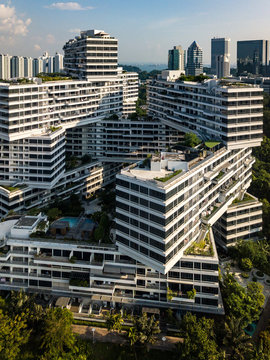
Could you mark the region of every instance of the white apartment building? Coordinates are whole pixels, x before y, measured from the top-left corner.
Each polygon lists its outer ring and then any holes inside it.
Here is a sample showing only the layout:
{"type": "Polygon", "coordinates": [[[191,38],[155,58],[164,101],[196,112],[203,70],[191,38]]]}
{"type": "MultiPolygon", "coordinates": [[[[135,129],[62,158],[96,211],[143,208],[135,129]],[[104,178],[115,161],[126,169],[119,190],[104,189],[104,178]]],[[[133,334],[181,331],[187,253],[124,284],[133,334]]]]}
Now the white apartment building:
{"type": "MultiPolygon", "coordinates": [[[[218,285],[218,260],[211,232],[209,236],[212,253],[206,256],[185,255],[166,276],[159,273],[149,266],[128,257],[119,252],[115,244],[103,244],[93,243],[76,239],[62,240],[51,235],[51,239],[38,238],[35,234],[38,229],[39,223],[43,223],[47,229],[47,219],[40,213],[37,217],[28,216],[22,217],[18,220],[10,220],[0,224],[0,231],[3,237],[1,244],[2,250],[0,257],[0,263],[1,289],[12,290],[24,289],[31,292],[40,292],[57,296],[67,296],[80,299],[81,304],[90,306],[90,312],[96,310],[100,311],[102,307],[118,307],[124,309],[136,306],[152,306],[156,307],[198,311],[209,313],[223,314],[224,312],[218,285]],[[196,297],[192,299],[188,298],[187,292],[194,288],[196,289],[196,297]]],[[[80,233],[80,228],[75,226],[73,232],[80,233]]]]}
{"type": "Polygon", "coordinates": [[[30,57],[24,57],[24,76],[25,78],[29,78],[33,77],[33,59],[30,57]]]}
{"type": "Polygon", "coordinates": [[[116,196],[117,194],[116,241],[120,252],[150,266],[165,275],[180,259],[188,246],[203,235],[207,226],[211,226],[227,211],[229,206],[238,195],[249,187],[252,179],[251,174],[253,160],[250,148],[231,151],[222,146],[219,150],[213,152],[175,153],[162,153],[157,157],[153,156],[148,165],[144,162],[136,166],[132,165],[122,171],[117,177],[116,196]]]}
{"type": "Polygon", "coordinates": [[[126,119],[129,110],[123,103],[135,98],[137,76],[120,73],[117,69],[117,40],[101,30],[89,30],[66,43],[64,64],[69,75],[78,79],[43,82],[39,79],[27,84],[0,83],[0,204],[1,216],[12,210],[21,210],[40,205],[59,196],[66,197],[75,192],[87,197],[105,184],[113,181],[120,163],[137,160],[153,153],[145,159],[124,169],[117,175],[116,194],[116,237],[112,244],[86,242],[82,218],[72,230],[68,241],[50,230],[51,238],[39,238],[35,233],[40,222],[47,226],[47,219],[41,214],[37,217],[22,217],[17,221],[7,221],[0,224],[3,252],[0,256],[1,289],[19,289],[80,298],[94,306],[130,304],[199,311],[222,314],[224,312],[218,283],[218,258],[215,247],[215,236],[225,243],[232,242],[233,235],[256,237],[261,227],[261,204],[255,199],[241,204],[249,195],[245,194],[252,180],[252,146],[259,146],[262,138],[262,89],[237,83],[209,81],[203,83],[181,82],[166,73],[166,79],[149,80],[147,93],[149,118],[145,119],[126,119]],[[204,140],[217,140],[210,150],[204,144],[196,149],[169,152],[164,149],[183,138],[181,132],[194,132],[204,140]],[[65,154],[80,156],[91,155],[90,162],[69,170],[65,169],[65,154]],[[196,289],[195,299],[188,296],[188,291],[196,289]],[[83,240],[76,239],[81,233],[83,240]]]}
{"type": "Polygon", "coordinates": [[[118,68],[118,76],[122,79],[123,83],[123,116],[127,117],[128,115],[136,112],[136,103],[138,99],[138,73],[134,72],[129,72],[123,71],[122,67],[118,68]]]}
{"type": "Polygon", "coordinates": [[[10,77],[10,64],[11,56],[2,54],[0,54],[0,79],[4,80],[8,80],[10,77]]]}
{"type": "Polygon", "coordinates": [[[21,56],[12,56],[11,60],[10,61],[10,77],[13,78],[23,78],[24,76],[24,58],[21,56]]]}
{"type": "Polygon", "coordinates": [[[101,30],[89,30],[87,31],[83,31],[74,39],[68,41],[63,47],[64,53],[64,68],[65,72],[73,77],[81,78],[85,79],[95,77],[100,77],[104,76],[109,77],[117,77],[118,59],[118,40],[101,30]]]}
{"type": "Polygon", "coordinates": [[[165,124],[181,131],[195,133],[204,140],[209,139],[221,140],[229,149],[239,149],[245,147],[259,146],[262,140],[262,115],[263,105],[262,94],[263,90],[261,88],[241,83],[226,81],[209,80],[202,83],[177,81],[168,81],[161,79],[149,81],[148,86],[148,114],[158,119],[165,124]]]}

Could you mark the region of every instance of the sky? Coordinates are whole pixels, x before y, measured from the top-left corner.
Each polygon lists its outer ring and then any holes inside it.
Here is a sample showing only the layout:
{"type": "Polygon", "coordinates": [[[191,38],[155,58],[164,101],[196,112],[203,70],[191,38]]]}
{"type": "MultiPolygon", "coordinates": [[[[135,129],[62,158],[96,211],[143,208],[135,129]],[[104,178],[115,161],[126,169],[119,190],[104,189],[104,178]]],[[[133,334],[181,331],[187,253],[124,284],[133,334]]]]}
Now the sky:
{"type": "Polygon", "coordinates": [[[210,64],[211,37],[231,37],[231,63],[236,64],[236,40],[265,39],[270,39],[270,0],[77,0],[68,1],[64,0],[0,0],[0,53],[7,53],[11,55],[17,55],[37,57],[42,55],[46,51],[53,55],[56,51],[63,53],[62,48],[65,42],[79,34],[80,30],[95,29],[102,29],[119,39],[119,63],[125,64],[136,63],[142,63],[163,64],[167,63],[168,50],[175,45],[182,45],[185,50],[195,39],[203,49],[205,65],[210,64]]]}

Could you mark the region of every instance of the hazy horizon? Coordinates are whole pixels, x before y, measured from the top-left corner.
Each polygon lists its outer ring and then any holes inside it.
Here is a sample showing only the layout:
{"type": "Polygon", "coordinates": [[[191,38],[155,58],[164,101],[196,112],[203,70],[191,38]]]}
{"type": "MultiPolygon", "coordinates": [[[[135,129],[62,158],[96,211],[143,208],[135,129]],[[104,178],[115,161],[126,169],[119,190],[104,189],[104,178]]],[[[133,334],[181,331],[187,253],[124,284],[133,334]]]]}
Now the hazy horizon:
{"type": "Polygon", "coordinates": [[[86,0],[53,2],[53,0],[16,0],[6,1],[0,0],[0,53],[7,53],[15,55],[38,57],[47,50],[52,56],[56,51],[63,53],[62,48],[65,42],[79,34],[80,30],[93,29],[102,29],[119,39],[119,63],[134,64],[167,64],[167,51],[175,45],[182,45],[185,50],[195,39],[203,49],[205,66],[210,64],[211,37],[218,36],[231,38],[231,61],[232,65],[236,64],[236,40],[263,39],[270,39],[268,14],[270,13],[270,0],[262,0],[258,1],[250,0],[227,1],[222,3],[212,0],[201,1],[197,0],[184,1],[166,0],[150,0],[146,1],[140,0],[132,1],[118,0],[110,1],[86,0]]]}

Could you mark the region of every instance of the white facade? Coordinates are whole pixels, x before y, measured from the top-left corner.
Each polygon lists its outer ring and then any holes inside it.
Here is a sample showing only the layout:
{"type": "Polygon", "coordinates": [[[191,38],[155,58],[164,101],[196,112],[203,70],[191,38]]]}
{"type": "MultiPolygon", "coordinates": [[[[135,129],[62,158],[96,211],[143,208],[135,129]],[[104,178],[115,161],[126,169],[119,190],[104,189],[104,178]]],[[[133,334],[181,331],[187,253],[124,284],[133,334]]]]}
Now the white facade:
{"type": "Polygon", "coordinates": [[[10,64],[11,56],[2,54],[0,54],[0,79],[6,80],[10,79],[10,64]]]}
{"type": "Polygon", "coordinates": [[[89,30],[87,31],[82,31],[79,36],[75,37],[75,39],[69,40],[63,47],[65,53],[64,56],[64,68],[66,73],[74,77],[85,79],[93,77],[117,77],[118,59],[118,40],[101,30],[89,30]]]}
{"type": "Polygon", "coordinates": [[[262,139],[262,131],[263,101],[261,88],[236,82],[209,80],[203,83],[176,81],[170,82],[159,79],[157,80],[150,80],[148,84],[148,114],[153,117],[159,119],[162,123],[184,132],[195,132],[202,140],[211,139],[220,140],[230,149],[239,149],[245,147],[260,146],[262,139]]]}

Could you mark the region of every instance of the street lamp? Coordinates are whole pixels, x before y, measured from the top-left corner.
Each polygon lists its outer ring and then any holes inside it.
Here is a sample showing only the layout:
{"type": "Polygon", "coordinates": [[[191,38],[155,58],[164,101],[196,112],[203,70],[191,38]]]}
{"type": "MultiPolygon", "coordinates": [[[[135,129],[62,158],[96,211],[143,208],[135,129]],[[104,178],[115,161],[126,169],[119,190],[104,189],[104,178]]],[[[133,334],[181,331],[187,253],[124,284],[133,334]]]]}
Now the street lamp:
{"type": "Polygon", "coordinates": [[[165,336],[162,337],[163,347],[164,345],[166,340],[167,340],[165,336]]]}
{"type": "Polygon", "coordinates": [[[95,341],[94,334],[96,329],[94,328],[92,328],[93,338],[93,343],[95,343],[95,341]]]}

